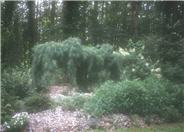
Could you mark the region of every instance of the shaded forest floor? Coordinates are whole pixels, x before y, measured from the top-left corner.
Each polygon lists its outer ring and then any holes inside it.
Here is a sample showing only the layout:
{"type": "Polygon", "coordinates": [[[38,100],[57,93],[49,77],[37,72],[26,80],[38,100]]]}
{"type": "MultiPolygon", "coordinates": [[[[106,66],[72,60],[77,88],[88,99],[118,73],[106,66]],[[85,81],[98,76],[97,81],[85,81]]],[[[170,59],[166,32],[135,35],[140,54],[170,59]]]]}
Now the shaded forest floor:
{"type": "MultiPolygon", "coordinates": [[[[57,106],[53,109],[51,109],[43,111],[36,113],[29,114],[28,119],[29,117],[29,127],[26,128],[25,132],[29,131],[30,132],[66,132],[71,131],[69,132],[88,131],[100,131],[98,130],[112,131],[116,130],[121,131],[127,131],[125,130],[132,131],[140,131],[142,132],[144,130],[149,131],[149,129],[154,131],[155,130],[151,128],[153,127],[148,127],[145,122],[145,119],[137,115],[131,116],[130,116],[123,114],[115,114],[99,117],[94,117],[85,113],[81,110],[77,110],[73,111],[63,109],[62,106],[57,106]],[[143,128],[145,129],[140,129],[143,128]],[[120,129],[122,130],[117,130],[120,129]]],[[[76,93],[76,89],[75,88],[71,89],[66,86],[54,86],[50,87],[50,95],[52,99],[56,102],[61,98],[70,98],[76,93]]],[[[86,96],[93,96],[93,94],[87,93],[80,93],[86,96]]],[[[161,124],[162,124],[162,120],[158,119],[154,123],[161,124]]],[[[160,129],[164,131],[164,127],[160,129]]],[[[184,125],[182,125],[182,128],[184,128],[184,125]]]]}

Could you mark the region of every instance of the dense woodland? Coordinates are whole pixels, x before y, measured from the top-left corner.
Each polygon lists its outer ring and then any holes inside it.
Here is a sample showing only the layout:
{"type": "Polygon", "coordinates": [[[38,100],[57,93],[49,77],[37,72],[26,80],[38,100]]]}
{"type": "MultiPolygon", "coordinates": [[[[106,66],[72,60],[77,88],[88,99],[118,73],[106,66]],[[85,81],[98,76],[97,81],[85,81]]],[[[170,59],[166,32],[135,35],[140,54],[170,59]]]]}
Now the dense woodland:
{"type": "MultiPolygon", "coordinates": [[[[57,105],[44,94],[49,90],[45,88],[50,85],[60,85],[61,82],[71,86],[69,87],[79,87],[79,92],[93,92],[95,95],[91,99],[76,103],[77,105],[72,107],[82,108],[91,115],[98,116],[115,113],[137,114],[144,117],[150,117],[153,115],[157,115],[167,121],[183,121],[184,101],[184,1],[167,1],[163,2],[149,1],[52,1],[46,0],[24,1],[7,1],[1,2],[1,61],[2,75],[1,79],[2,85],[2,100],[1,125],[7,120],[12,128],[8,131],[21,131],[22,125],[14,126],[11,119],[12,115],[18,112],[26,111],[31,113],[44,110],[53,107],[57,105]],[[40,104],[34,103],[40,101],[40,104]]],[[[70,102],[58,104],[69,107],[72,103],[70,102]]],[[[24,122],[28,122],[25,118],[24,122]]]]}

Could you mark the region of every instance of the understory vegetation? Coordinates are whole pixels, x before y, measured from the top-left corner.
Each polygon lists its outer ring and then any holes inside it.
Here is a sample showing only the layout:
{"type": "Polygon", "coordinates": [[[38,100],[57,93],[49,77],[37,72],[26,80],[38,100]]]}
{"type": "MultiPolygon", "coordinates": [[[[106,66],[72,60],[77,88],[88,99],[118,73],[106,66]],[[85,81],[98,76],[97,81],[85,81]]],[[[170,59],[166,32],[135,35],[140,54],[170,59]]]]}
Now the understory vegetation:
{"type": "Polygon", "coordinates": [[[106,82],[94,91],[95,96],[91,98],[88,102],[84,104],[84,109],[88,112],[94,115],[99,116],[107,114],[117,113],[138,114],[145,117],[146,116],[156,115],[163,118],[167,121],[178,121],[184,118],[183,117],[182,115],[184,110],[184,94],[183,85],[172,84],[171,82],[151,76],[144,80],[123,80],[119,82],[108,81],[106,82]]]}
{"type": "Polygon", "coordinates": [[[33,61],[32,68],[28,68],[20,69],[22,68],[7,69],[2,71],[2,111],[1,115],[2,119],[2,123],[8,121],[11,125],[11,117],[18,112],[26,112],[33,113],[52,108],[60,104],[64,110],[71,110],[69,111],[81,110],[86,113],[96,116],[106,115],[116,113],[137,114],[150,120],[152,116],[157,116],[163,119],[167,122],[172,122],[183,121],[184,101],[184,84],[176,82],[169,78],[164,77],[158,66],[158,64],[152,65],[150,60],[143,57],[144,49],[141,48],[144,46],[144,41],[139,41],[135,43],[129,40],[128,45],[131,49],[123,51],[123,49],[119,49],[119,51],[114,51],[110,45],[105,44],[98,48],[90,46],[83,46],[78,38],[70,38],[61,43],[50,42],[36,46],[34,49],[33,61]],[[87,88],[91,87],[90,91],[95,95],[92,96],[84,96],[78,93],[69,98],[61,98],[57,103],[50,99],[49,95],[45,95],[50,91],[46,88],[58,82],[64,75],[68,83],[74,86],[78,85],[80,91],[84,92],[90,90],[87,88]]]}
{"type": "Polygon", "coordinates": [[[8,132],[21,131],[28,126],[29,122],[27,115],[31,113],[36,113],[44,110],[53,109],[58,106],[67,111],[74,111],[79,110],[86,114],[96,117],[100,117],[112,114],[122,113],[130,116],[135,114],[145,118],[149,123],[153,116],[158,117],[166,122],[177,122],[184,121],[184,17],[184,2],[180,1],[121,1],[117,2],[111,1],[53,1],[46,0],[42,1],[1,1],[2,23],[2,33],[1,98],[1,122],[8,132]],[[78,93],[73,94],[67,93],[62,93],[62,98],[57,101],[52,98],[50,88],[55,85],[60,86],[66,86],[69,92],[73,87],[78,93]],[[90,96],[84,96],[87,92],[90,96]]]}
{"type": "Polygon", "coordinates": [[[58,105],[61,105],[64,110],[68,110],[73,111],[83,109],[84,104],[90,99],[90,97],[83,95],[79,93],[76,93],[76,94],[71,97],[73,98],[60,98],[58,101],[58,105]]]}
{"type": "Polygon", "coordinates": [[[36,92],[34,87],[32,87],[31,70],[27,68],[21,69],[23,68],[13,68],[15,69],[11,69],[3,70],[2,72],[1,89],[1,106],[2,104],[1,111],[1,121],[2,125],[6,120],[6,122],[11,121],[11,117],[16,113],[21,112],[36,112],[44,110],[52,107],[54,103],[53,102],[50,98],[49,96],[45,95],[45,93],[38,93],[36,92]]]}

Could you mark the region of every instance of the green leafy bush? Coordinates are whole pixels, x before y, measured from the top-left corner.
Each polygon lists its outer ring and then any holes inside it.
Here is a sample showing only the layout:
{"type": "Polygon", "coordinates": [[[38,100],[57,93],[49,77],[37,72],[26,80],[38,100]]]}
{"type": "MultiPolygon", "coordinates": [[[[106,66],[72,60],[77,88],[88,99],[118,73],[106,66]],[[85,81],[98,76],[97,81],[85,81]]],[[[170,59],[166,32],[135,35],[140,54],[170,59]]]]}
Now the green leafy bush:
{"type": "Polygon", "coordinates": [[[37,93],[36,95],[36,93],[32,96],[28,96],[30,97],[25,98],[25,105],[28,112],[39,112],[43,110],[45,110],[51,108],[54,104],[54,103],[50,98],[48,95],[41,93],[37,93]]]}
{"type": "Polygon", "coordinates": [[[70,98],[69,97],[67,98],[60,98],[58,104],[61,105],[64,110],[68,110],[72,111],[83,108],[84,103],[90,98],[90,97],[82,95],[78,93],[77,93],[70,98]]]}
{"type": "MultiPolygon", "coordinates": [[[[142,81],[138,80],[131,80],[133,81],[126,80],[120,81],[122,82],[117,82],[109,81],[105,83],[99,88],[95,90],[95,96],[90,100],[84,104],[84,107],[85,111],[90,113],[94,115],[101,115],[121,112],[123,113],[134,114],[138,114],[144,116],[152,115],[155,114],[166,119],[166,120],[175,121],[180,119],[181,115],[181,114],[176,106],[178,102],[176,102],[172,101],[177,99],[173,96],[167,91],[168,86],[173,87],[175,86],[169,82],[169,81],[161,79],[156,79],[158,78],[152,76],[142,81]]],[[[180,105],[183,102],[182,97],[180,101],[180,105]]]]}

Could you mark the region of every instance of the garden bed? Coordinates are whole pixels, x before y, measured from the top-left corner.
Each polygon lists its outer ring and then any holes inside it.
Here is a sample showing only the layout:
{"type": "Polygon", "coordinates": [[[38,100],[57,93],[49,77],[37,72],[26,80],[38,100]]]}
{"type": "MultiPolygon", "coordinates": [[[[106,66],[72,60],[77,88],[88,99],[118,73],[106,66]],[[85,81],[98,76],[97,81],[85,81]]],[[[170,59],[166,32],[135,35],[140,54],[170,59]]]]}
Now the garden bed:
{"type": "MultiPolygon", "coordinates": [[[[25,131],[34,132],[43,131],[43,132],[47,131],[54,132],[58,132],[63,131],[61,132],[68,131],[73,132],[84,131],[88,130],[97,129],[114,130],[120,128],[126,128],[133,127],[136,125],[134,121],[131,120],[129,116],[122,114],[114,114],[106,116],[104,116],[96,118],[91,116],[92,115],[84,114],[82,111],[78,110],[74,111],[70,111],[62,109],[62,106],[58,106],[54,109],[51,109],[36,113],[29,114],[28,119],[29,117],[29,127],[25,129],[27,130],[25,131]]],[[[58,98],[69,98],[76,93],[74,89],[69,89],[65,86],[52,86],[50,92],[51,90],[50,95],[53,100],[54,98],[56,102],[58,98]],[[66,94],[66,90],[68,93],[67,95],[63,95],[62,92],[66,94]]],[[[144,119],[139,120],[140,127],[145,127],[146,125],[143,120],[144,119]]],[[[86,93],[80,95],[88,96],[92,96],[92,94],[86,93]]]]}

